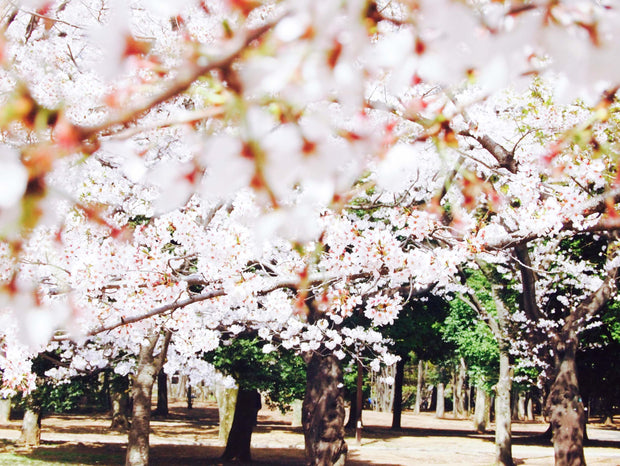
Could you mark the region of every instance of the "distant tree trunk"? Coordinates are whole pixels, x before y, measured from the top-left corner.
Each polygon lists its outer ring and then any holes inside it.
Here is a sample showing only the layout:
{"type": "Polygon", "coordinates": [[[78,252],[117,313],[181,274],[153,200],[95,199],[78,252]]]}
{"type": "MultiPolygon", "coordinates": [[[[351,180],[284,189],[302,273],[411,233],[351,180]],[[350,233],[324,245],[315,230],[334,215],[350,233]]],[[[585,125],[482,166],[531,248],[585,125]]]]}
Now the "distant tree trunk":
{"type": "Polygon", "coordinates": [[[41,409],[37,406],[28,406],[24,413],[21,430],[21,434],[17,442],[18,444],[28,446],[36,447],[40,445],[41,425],[41,409]]]}
{"type": "Polygon", "coordinates": [[[466,380],[466,366],[463,358],[460,358],[458,366],[455,372],[453,387],[454,397],[454,405],[453,407],[454,417],[458,418],[462,418],[466,417],[465,402],[466,392],[465,388],[466,380]]]}
{"type": "Polygon", "coordinates": [[[156,377],[164,362],[171,335],[171,331],[165,331],[162,348],[158,356],[153,356],[158,341],[160,340],[161,334],[157,333],[146,338],[141,345],[138,360],[138,366],[132,381],[133,406],[131,427],[129,433],[126,457],[126,466],[148,466],[149,460],[149,442],[151,411],[151,402],[152,390],[156,377]]]}
{"type": "Polygon", "coordinates": [[[129,429],[128,411],[129,401],[129,380],[128,376],[116,376],[111,379],[110,386],[111,410],[111,415],[112,419],[110,428],[113,430],[125,431],[129,429]]]}
{"type": "Polygon", "coordinates": [[[192,393],[192,389],[191,385],[188,385],[186,393],[187,410],[188,409],[189,410],[193,409],[193,402],[192,397],[193,397],[192,393]]]}
{"type": "Polygon", "coordinates": [[[9,398],[0,398],[0,423],[6,423],[8,422],[10,418],[11,408],[11,399],[9,398]]]}
{"type": "Polygon", "coordinates": [[[356,398],[356,412],[357,416],[356,425],[356,442],[361,445],[362,433],[362,424],[363,402],[363,366],[360,360],[358,358],[357,365],[356,398]]]}
{"type": "Polygon", "coordinates": [[[522,391],[518,393],[517,402],[517,416],[518,420],[522,421],[526,419],[526,394],[522,391]]]}
{"type": "Polygon", "coordinates": [[[586,464],[583,449],[583,441],[585,430],[585,414],[583,404],[579,394],[575,356],[577,345],[577,338],[574,334],[562,339],[562,343],[557,345],[556,369],[557,374],[551,387],[547,402],[553,434],[553,440],[556,466],[580,466],[586,464]]]}
{"type": "Polygon", "coordinates": [[[306,392],[303,405],[303,425],[306,453],[309,465],[320,466],[343,465],[346,459],[347,446],[344,440],[344,415],[345,417],[342,371],[339,360],[333,354],[325,355],[313,353],[305,355],[307,365],[307,381],[306,392]]]}
{"type": "Polygon", "coordinates": [[[487,427],[490,422],[490,405],[491,399],[490,394],[480,387],[476,387],[476,396],[474,416],[474,427],[477,432],[482,433],[486,432],[487,427]]]}
{"type": "Polygon", "coordinates": [[[355,429],[357,421],[357,390],[349,393],[349,403],[350,405],[349,410],[349,414],[345,428],[348,429],[355,429]]]}
{"type": "Polygon", "coordinates": [[[162,368],[157,375],[157,407],[154,414],[160,416],[166,416],[169,414],[168,403],[168,391],[167,387],[168,379],[167,375],[162,368]]]}
{"type": "Polygon", "coordinates": [[[533,400],[532,393],[530,392],[527,397],[526,408],[526,420],[531,421],[535,420],[534,419],[534,413],[533,400]]]}
{"type": "Polygon", "coordinates": [[[253,430],[257,422],[257,414],[261,407],[261,401],[259,392],[255,389],[247,390],[239,389],[235,408],[235,412],[231,429],[229,433],[225,450],[221,459],[228,461],[236,459],[245,462],[251,462],[251,438],[253,430]]]}
{"type": "Polygon", "coordinates": [[[393,414],[391,430],[401,430],[402,404],[402,392],[404,376],[405,360],[402,356],[401,358],[396,364],[396,370],[394,384],[394,395],[393,414]]]}
{"type": "Polygon", "coordinates": [[[500,368],[499,379],[496,387],[495,408],[495,416],[496,430],[495,434],[496,456],[496,461],[499,466],[513,466],[511,431],[511,408],[510,397],[512,381],[511,374],[511,368],[508,351],[507,343],[500,341],[500,347],[499,358],[500,368]]]}
{"type": "MultiPolygon", "coordinates": [[[[424,362],[420,359],[418,362],[417,375],[416,396],[415,400],[414,413],[416,414],[420,414],[420,410],[422,402],[423,392],[422,394],[424,382],[424,362]]],[[[402,390],[402,384],[400,389],[402,390]]],[[[402,392],[401,393],[401,399],[402,397],[402,392]]]]}
{"type": "Polygon", "coordinates": [[[437,383],[436,411],[435,418],[443,418],[445,415],[445,388],[444,383],[437,383]]]}
{"type": "Polygon", "coordinates": [[[219,438],[222,442],[227,443],[229,434],[233,423],[237,397],[238,393],[238,388],[228,388],[221,386],[217,386],[216,391],[216,397],[218,406],[219,422],[219,438]]]}

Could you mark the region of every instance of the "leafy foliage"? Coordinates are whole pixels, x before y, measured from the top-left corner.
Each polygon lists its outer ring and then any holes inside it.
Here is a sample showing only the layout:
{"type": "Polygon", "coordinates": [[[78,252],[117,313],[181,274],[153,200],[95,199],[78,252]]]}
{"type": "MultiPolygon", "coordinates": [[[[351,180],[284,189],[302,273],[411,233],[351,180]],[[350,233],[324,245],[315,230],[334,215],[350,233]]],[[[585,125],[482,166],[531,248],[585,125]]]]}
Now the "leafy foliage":
{"type": "Polygon", "coordinates": [[[269,403],[285,411],[293,400],[303,398],[305,387],[305,364],[300,356],[291,351],[282,348],[278,351],[266,353],[262,350],[264,342],[255,337],[241,337],[230,340],[228,345],[223,345],[205,356],[218,370],[233,377],[241,389],[257,389],[265,394],[269,403]]]}

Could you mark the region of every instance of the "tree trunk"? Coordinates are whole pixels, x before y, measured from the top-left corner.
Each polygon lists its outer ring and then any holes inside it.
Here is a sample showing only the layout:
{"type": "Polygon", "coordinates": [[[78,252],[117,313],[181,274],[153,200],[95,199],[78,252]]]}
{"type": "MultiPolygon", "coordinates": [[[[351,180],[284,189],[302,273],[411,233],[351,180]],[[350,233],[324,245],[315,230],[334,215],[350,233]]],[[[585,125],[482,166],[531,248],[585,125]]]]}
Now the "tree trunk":
{"type": "Polygon", "coordinates": [[[303,400],[299,399],[295,399],[291,404],[292,412],[292,416],[291,427],[302,427],[302,410],[303,400]]]}
{"type": "Polygon", "coordinates": [[[218,406],[219,422],[219,438],[222,442],[227,443],[229,434],[232,426],[235,410],[238,392],[238,388],[226,388],[222,386],[217,386],[216,391],[216,398],[218,406]]]}
{"type": "Polygon", "coordinates": [[[192,388],[190,384],[187,388],[186,395],[187,409],[189,410],[193,409],[193,399],[192,388]]]}
{"type": "Polygon", "coordinates": [[[349,414],[345,428],[348,429],[355,429],[357,420],[357,391],[350,393],[349,402],[350,407],[349,410],[349,414]]]}
{"type": "Polygon", "coordinates": [[[339,361],[334,355],[323,355],[314,353],[305,357],[308,363],[306,392],[303,405],[303,426],[307,459],[309,465],[318,466],[343,465],[346,459],[347,446],[344,440],[344,419],[345,413],[343,391],[343,376],[339,361]]]}
{"type": "Polygon", "coordinates": [[[438,383],[437,386],[436,412],[435,417],[438,418],[443,418],[445,414],[445,388],[444,383],[438,383]]]}
{"type": "Polygon", "coordinates": [[[360,360],[358,358],[357,365],[356,398],[356,412],[357,416],[356,423],[356,442],[361,445],[362,431],[362,423],[363,401],[363,366],[360,360]]]}
{"type": "Polygon", "coordinates": [[[530,392],[527,397],[526,410],[526,420],[531,421],[535,420],[534,415],[533,398],[531,392],[530,392]]]}
{"type": "Polygon", "coordinates": [[[500,365],[499,381],[496,387],[495,408],[495,416],[496,430],[495,434],[496,456],[496,461],[499,466],[513,466],[511,435],[511,396],[510,398],[512,380],[511,379],[511,369],[507,345],[500,341],[499,361],[500,365]]]}
{"type": "Polygon", "coordinates": [[[568,339],[564,339],[564,343],[557,350],[558,356],[556,361],[557,369],[557,374],[550,391],[548,399],[548,406],[553,434],[553,440],[556,466],[578,466],[585,465],[583,442],[585,427],[585,414],[583,404],[579,394],[575,357],[577,342],[576,337],[568,339]]]}
{"type": "Polygon", "coordinates": [[[126,431],[129,427],[129,421],[127,416],[128,402],[128,394],[125,392],[112,392],[111,396],[112,400],[112,419],[110,428],[113,430],[126,431]]]}
{"type": "Polygon", "coordinates": [[[160,416],[166,416],[169,414],[168,403],[168,391],[167,387],[168,379],[167,375],[162,368],[157,375],[157,407],[154,414],[160,416]]]}
{"type": "Polygon", "coordinates": [[[110,428],[113,430],[126,431],[129,429],[128,411],[129,401],[129,381],[127,376],[122,377],[118,376],[114,376],[110,384],[111,412],[112,419],[110,428]]]}
{"type": "Polygon", "coordinates": [[[154,352],[161,335],[157,333],[148,337],[141,345],[136,373],[133,377],[132,384],[133,407],[131,427],[129,432],[126,459],[126,466],[148,466],[149,460],[149,443],[152,389],[157,375],[163,365],[171,335],[168,330],[165,334],[162,348],[158,356],[154,357],[154,352]]]}
{"type": "Polygon", "coordinates": [[[523,422],[526,418],[526,394],[522,391],[518,393],[517,404],[517,419],[523,422]]]}
{"type": "Polygon", "coordinates": [[[10,418],[11,406],[11,399],[9,398],[0,398],[0,423],[6,423],[8,422],[10,418]]]}
{"type": "Polygon", "coordinates": [[[251,438],[253,430],[257,422],[257,414],[261,407],[261,401],[259,392],[255,389],[247,390],[239,389],[235,408],[235,412],[231,429],[229,433],[225,450],[221,459],[228,461],[236,459],[245,462],[251,462],[251,438]]]}
{"type": "Polygon", "coordinates": [[[25,411],[22,423],[21,434],[17,442],[20,445],[36,447],[40,445],[41,425],[41,411],[39,407],[28,406],[25,411]]]}
{"type": "Polygon", "coordinates": [[[485,390],[480,387],[476,387],[476,396],[474,416],[474,427],[477,432],[482,433],[486,432],[487,427],[490,422],[490,407],[491,397],[485,390]]]}
{"type": "Polygon", "coordinates": [[[454,404],[453,409],[455,417],[461,419],[466,417],[465,402],[466,392],[465,388],[466,380],[466,366],[463,358],[461,358],[459,362],[455,377],[455,381],[453,389],[454,395],[454,404]]]}
{"type": "Polygon", "coordinates": [[[396,370],[394,384],[394,395],[393,414],[391,430],[401,430],[402,404],[402,392],[404,376],[405,360],[402,356],[401,358],[396,364],[396,370]]]}
{"type": "Polygon", "coordinates": [[[418,362],[417,375],[416,396],[415,400],[414,413],[416,414],[420,414],[420,409],[422,402],[422,393],[424,381],[424,362],[420,359],[418,362]]]}

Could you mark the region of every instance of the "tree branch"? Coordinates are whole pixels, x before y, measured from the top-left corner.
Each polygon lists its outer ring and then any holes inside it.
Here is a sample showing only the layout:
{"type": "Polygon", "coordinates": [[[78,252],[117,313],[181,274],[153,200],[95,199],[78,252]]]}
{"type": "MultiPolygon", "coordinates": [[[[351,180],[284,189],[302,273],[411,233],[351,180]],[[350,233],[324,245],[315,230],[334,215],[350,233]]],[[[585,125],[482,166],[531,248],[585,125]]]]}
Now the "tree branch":
{"type": "Polygon", "coordinates": [[[82,140],[87,141],[95,138],[112,134],[117,127],[123,127],[137,120],[151,109],[173,98],[188,89],[197,79],[213,70],[228,68],[247,48],[252,42],[258,39],[274,27],[283,16],[279,16],[274,20],[256,29],[241,33],[231,41],[227,52],[220,57],[212,60],[205,64],[201,65],[195,63],[187,64],[182,68],[178,70],[179,74],[163,91],[140,104],[125,111],[120,111],[115,117],[100,125],[88,127],[80,126],[75,127],[82,140]]]}

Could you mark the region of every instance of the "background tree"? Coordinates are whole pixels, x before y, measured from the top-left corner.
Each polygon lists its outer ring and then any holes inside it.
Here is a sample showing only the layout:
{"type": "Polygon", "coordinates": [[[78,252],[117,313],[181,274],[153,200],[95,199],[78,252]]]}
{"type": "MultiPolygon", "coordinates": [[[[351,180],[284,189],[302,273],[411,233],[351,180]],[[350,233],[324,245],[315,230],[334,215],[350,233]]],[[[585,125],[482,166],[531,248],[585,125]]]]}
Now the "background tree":
{"type": "Polygon", "coordinates": [[[220,371],[233,377],[239,387],[232,426],[223,456],[225,460],[238,459],[242,461],[251,461],[250,445],[252,432],[257,422],[257,414],[261,406],[261,393],[269,405],[276,406],[283,411],[289,408],[292,402],[304,396],[305,365],[299,356],[295,355],[293,351],[283,349],[275,350],[271,344],[262,342],[257,338],[240,336],[230,340],[224,345],[207,355],[207,359],[220,371]]]}

